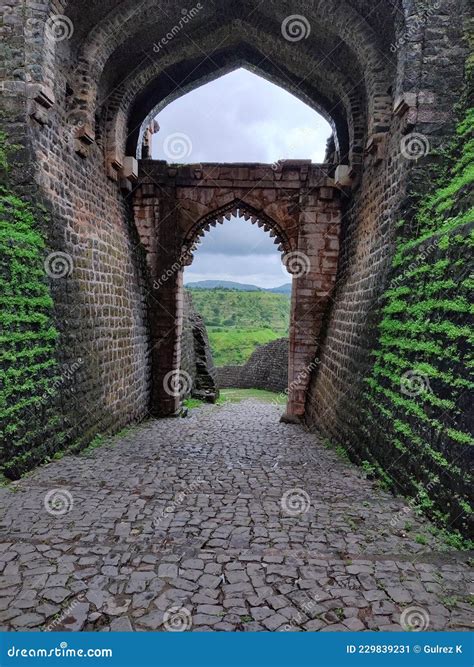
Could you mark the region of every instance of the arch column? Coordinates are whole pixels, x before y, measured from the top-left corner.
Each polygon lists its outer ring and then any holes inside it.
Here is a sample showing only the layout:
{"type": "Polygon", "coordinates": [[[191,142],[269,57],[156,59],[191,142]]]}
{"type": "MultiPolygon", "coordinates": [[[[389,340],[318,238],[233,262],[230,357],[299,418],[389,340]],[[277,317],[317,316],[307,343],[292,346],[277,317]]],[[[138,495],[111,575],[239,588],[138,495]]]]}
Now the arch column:
{"type": "Polygon", "coordinates": [[[293,276],[289,340],[288,381],[288,404],[281,421],[298,421],[304,416],[306,395],[309,379],[319,364],[318,353],[323,319],[332,299],[332,295],[336,280],[339,249],[339,237],[341,221],[340,193],[337,188],[326,186],[310,189],[300,196],[300,218],[297,250],[286,255],[283,260],[287,269],[293,276]]]}
{"type": "Polygon", "coordinates": [[[183,317],[183,274],[184,262],[180,252],[182,244],[182,236],[178,223],[178,214],[174,187],[168,183],[159,183],[161,174],[165,175],[167,168],[166,163],[160,163],[158,174],[150,177],[142,176],[143,181],[134,193],[134,219],[141,243],[146,253],[149,285],[148,292],[148,306],[151,348],[152,385],[151,390],[150,412],[156,416],[162,417],[175,415],[180,406],[182,396],[179,373],[181,353],[180,346],[183,317]]]}

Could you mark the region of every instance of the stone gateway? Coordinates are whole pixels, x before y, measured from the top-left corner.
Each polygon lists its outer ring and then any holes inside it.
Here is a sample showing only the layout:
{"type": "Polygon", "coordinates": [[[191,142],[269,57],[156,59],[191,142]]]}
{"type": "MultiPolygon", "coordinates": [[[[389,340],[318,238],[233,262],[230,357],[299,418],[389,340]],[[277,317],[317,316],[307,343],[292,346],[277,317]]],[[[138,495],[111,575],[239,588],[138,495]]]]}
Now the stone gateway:
{"type": "Polygon", "coordinates": [[[465,66],[469,49],[468,0],[445,0],[441,3],[406,0],[314,0],[294,6],[285,0],[260,3],[237,0],[208,0],[183,19],[182,6],[173,0],[41,0],[3,0],[0,29],[7,56],[2,66],[2,144],[9,166],[6,178],[11,195],[4,212],[11,229],[3,238],[13,286],[8,293],[7,373],[16,379],[6,397],[5,443],[1,451],[4,473],[13,478],[67,446],[80,451],[98,434],[113,433],[150,415],[172,415],[181,397],[165,381],[181,370],[183,294],[182,274],[199,236],[237,210],[273,235],[293,275],[288,374],[288,416],[307,423],[384,477],[386,483],[413,496],[443,524],[467,529],[470,482],[464,473],[471,459],[468,413],[470,382],[466,374],[466,258],[468,254],[468,198],[460,175],[467,164],[456,136],[469,140],[465,66]],[[203,83],[243,65],[288,90],[322,114],[334,128],[324,164],[283,160],[279,164],[174,164],[149,158],[151,123],[163,106],[203,83]],[[32,255],[30,226],[37,225],[44,241],[32,255]],[[54,381],[74,365],[73,380],[54,381]],[[40,329],[45,344],[31,344],[40,329]],[[42,316],[35,319],[29,310],[42,307],[42,316]],[[33,209],[31,217],[23,208],[25,200],[33,209]]]}

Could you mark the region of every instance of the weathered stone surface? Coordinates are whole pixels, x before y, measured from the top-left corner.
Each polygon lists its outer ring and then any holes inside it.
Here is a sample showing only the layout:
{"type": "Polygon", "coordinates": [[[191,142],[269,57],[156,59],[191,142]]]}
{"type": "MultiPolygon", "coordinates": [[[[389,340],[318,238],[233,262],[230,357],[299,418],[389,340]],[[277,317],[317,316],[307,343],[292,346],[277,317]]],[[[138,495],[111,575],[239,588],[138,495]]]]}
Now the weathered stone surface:
{"type": "Polygon", "coordinates": [[[469,573],[464,564],[465,556],[449,549],[429,532],[430,524],[415,515],[412,536],[400,537],[389,521],[405,501],[381,491],[361,477],[358,470],[324,447],[319,437],[298,426],[278,423],[281,408],[251,400],[240,403],[199,408],[187,419],[152,420],[129,432],[110,447],[97,448],[94,458],[68,456],[18,482],[19,492],[2,489],[3,514],[0,541],[8,542],[9,563],[14,563],[27,545],[29,558],[20,564],[10,587],[1,591],[7,604],[0,614],[0,623],[11,629],[146,631],[166,631],[165,616],[173,615],[172,625],[195,631],[294,631],[399,629],[402,610],[413,605],[427,610],[430,630],[463,629],[470,623],[469,573]],[[68,479],[75,501],[67,520],[73,540],[66,536],[62,523],[41,508],[46,488],[57,488],[62,479],[68,479]],[[63,562],[77,562],[93,552],[96,562],[79,565],[63,587],[28,588],[27,581],[63,583],[56,573],[63,562]],[[304,488],[311,502],[298,516],[287,515],[282,504],[286,491],[304,488]],[[156,530],[152,521],[179,488],[185,490],[167,524],[156,530]],[[215,533],[245,538],[245,547],[209,547],[209,543],[215,533]],[[116,526],[131,514],[136,517],[123,542],[116,542],[116,526]],[[139,491],[144,482],[156,484],[156,494],[144,501],[139,491]],[[200,429],[206,432],[206,442],[196,447],[190,435],[200,429]],[[428,591],[434,571],[442,591],[428,591]],[[428,544],[421,550],[414,536],[424,533],[428,544]],[[227,462],[245,460],[244,468],[229,468],[227,462]],[[276,455],[286,460],[284,469],[273,466],[276,455]],[[231,482],[224,493],[217,478],[231,482]],[[354,517],[365,517],[353,532],[354,517]],[[453,601],[451,609],[443,605],[447,597],[453,601]],[[199,488],[187,488],[199,477],[199,488]],[[187,572],[198,573],[191,580],[184,578],[187,572]]]}

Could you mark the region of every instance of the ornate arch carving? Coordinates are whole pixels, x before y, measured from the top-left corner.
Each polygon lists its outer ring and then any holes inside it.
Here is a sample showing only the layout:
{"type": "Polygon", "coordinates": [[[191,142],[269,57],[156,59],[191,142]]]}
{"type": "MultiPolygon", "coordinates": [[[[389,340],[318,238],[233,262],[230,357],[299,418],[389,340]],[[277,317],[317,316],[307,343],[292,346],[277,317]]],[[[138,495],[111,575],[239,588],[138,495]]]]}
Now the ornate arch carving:
{"type": "Polygon", "coordinates": [[[199,238],[204,236],[210,229],[218,224],[223,224],[225,219],[230,220],[232,216],[241,217],[263,228],[274,239],[274,243],[278,245],[278,250],[283,254],[289,253],[292,249],[292,244],[287,234],[278,223],[264,212],[256,209],[241,199],[235,199],[235,200],[211,212],[206,214],[195,223],[188,231],[183,241],[183,245],[181,251],[184,265],[191,265],[193,258],[193,253],[199,243],[199,238]]]}

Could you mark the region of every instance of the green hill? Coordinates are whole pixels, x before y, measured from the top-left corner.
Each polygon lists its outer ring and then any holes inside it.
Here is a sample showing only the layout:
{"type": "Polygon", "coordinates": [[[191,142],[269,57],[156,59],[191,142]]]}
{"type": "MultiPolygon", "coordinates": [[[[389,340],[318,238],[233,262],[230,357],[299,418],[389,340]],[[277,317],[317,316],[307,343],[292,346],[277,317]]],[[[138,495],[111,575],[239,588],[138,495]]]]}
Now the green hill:
{"type": "Polygon", "coordinates": [[[292,283],[286,283],[277,287],[269,288],[263,288],[252,284],[240,283],[232,281],[218,280],[202,280],[204,281],[199,281],[187,283],[184,287],[191,289],[215,289],[217,288],[232,289],[243,291],[265,291],[277,293],[291,294],[292,283]]]}
{"type": "Polygon", "coordinates": [[[190,289],[195,308],[202,316],[207,327],[212,351],[216,366],[245,363],[257,346],[288,335],[290,308],[290,295],[261,291],[245,291],[221,288],[209,289],[190,289]]]}

